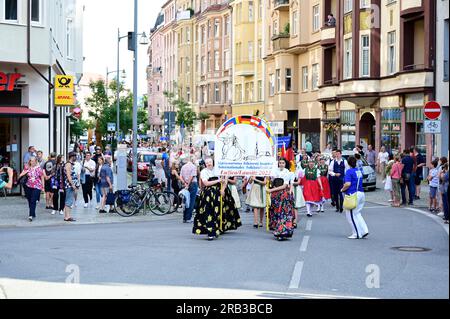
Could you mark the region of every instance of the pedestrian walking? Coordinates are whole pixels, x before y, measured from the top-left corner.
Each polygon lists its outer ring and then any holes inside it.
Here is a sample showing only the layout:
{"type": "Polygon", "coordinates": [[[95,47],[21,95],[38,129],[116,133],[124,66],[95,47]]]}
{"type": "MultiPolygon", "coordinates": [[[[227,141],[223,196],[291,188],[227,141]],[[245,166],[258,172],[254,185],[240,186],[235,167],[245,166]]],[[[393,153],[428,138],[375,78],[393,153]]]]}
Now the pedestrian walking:
{"type": "Polygon", "coordinates": [[[385,187],[384,185],[384,190],[390,193],[390,199],[387,201],[389,202],[393,202],[394,200],[393,196],[392,181],[391,172],[392,174],[392,167],[394,164],[393,154],[392,156],[390,153],[389,158],[389,160],[385,170],[386,170],[386,177],[384,181],[385,187]]]}
{"type": "Polygon", "coordinates": [[[391,206],[396,207],[400,207],[401,197],[401,184],[400,186],[402,175],[403,165],[401,161],[400,155],[396,155],[394,158],[394,162],[391,169],[390,174],[391,179],[392,183],[393,205],[391,206]]]}
{"type": "Polygon", "coordinates": [[[367,149],[366,159],[370,167],[371,166],[375,171],[376,169],[376,164],[377,158],[376,153],[375,149],[374,151],[372,145],[368,145],[368,151],[367,149]]]}
{"type": "Polygon", "coordinates": [[[378,154],[377,161],[378,173],[382,175],[383,182],[386,177],[385,173],[385,169],[388,162],[389,157],[389,153],[385,151],[385,146],[382,146],[378,154]]]}
{"type": "Polygon", "coordinates": [[[25,168],[20,175],[19,179],[26,176],[27,180],[25,190],[26,197],[28,201],[29,207],[29,220],[31,223],[35,217],[36,219],[36,206],[39,201],[42,190],[44,190],[44,186],[45,182],[44,177],[44,173],[38,162],[36,157],[32,156],[29,161],[25,168]]]}
{"type": "Polygon", "coordinates": [[[178,195],[179,195],[180,191],[182,190],[181,185],[180,169],[180,165],[179,161],[174,161],[171,168],[171,185],[174,193],[178,195]]]}
{"type": "Polygon", "coordinates": [[[101,207],[99,213],[107,213],[106,209],[105,209],[107,197],[109,193],[113,192],[114,179],[113,172],[111,166],[111,159],[109,156],[104,158],[104,163],[101,168],[100,173],[100,185],[102,197],[101,203],[101,207]]]}
{"type": "Polygon", "coordinates": [[[303,191],[301,184],[301,181],[304,176],[304,172],[301,168],[297,168],[296,172],[294,173],[293,184],[294,207],[294,229],[296,229],[299,222],[299,216],[298,214],[300,209],[306,206],[306,203],[304,198],[303,191]]]}
{"type": "Polygon", "coordinates": [[[415,183],[413,175],[414,161],[410,155],[410,150],[405,150],[403,154],[402,162],[403,166],[402,174],[401,187],[402,201],[402,205],[406,205],[406,189],[408,189],[408,193],[409,197],[408,205],[413,205],[415,192],[415,183]]]}
{"type": "Polygon", "coordinates": [[[282,241],[292,237],[294,230],[294,220],[295,218],[293,205],[294,203],[291,179],[290,164],[287,159],[281,158],[278,163],[278,169],[275,173],[271,183],[271,187],[268,192],[270,193],[271,203],[269,210],[269,220],[270,224],[269,229],[273,231],[273,234],[277,240],[282,241]]]}
{"type": "Polygon", "coordinates": [[[62,155],[58,155],[56,159],[55,166],[55,175],[50,179],[51,183],[51,187],[53,192],[53,209],[51,215],[55,215],[59,212],[60,215],[64,215],[65,201],[65,192],[64,169],[64,165],[65,167],[64,158],[62,155]]]}
{"type": "Polygon", "coordinates": [[[100,176],[101,170],[104,164],[104,158],[102,157],[97,157],[96,169],[95,170],[94,180],[93,182],[96,194],[96,201],[97,203],[96,210],[99,210],[101,205],[102,196],[101,183],[101,178],[100,176]]]}
{"type": "Polygon", "coordinates": [[[257,229],[263,227],[263,221],[265,214],[265,210],[267,206],[267,195],[266,189],[267,179],[261,176],[257,177],[258,176],[252,176],[248,178],[248,183],[250,186],[246,202],[246,205],[250,206],[253,210],[254,216],[254,222],[253,227],[257,229]]]}
{"type": "Polygon", "coordinates": [[[342,187],[344,183],[345,173],[348,168],[348,164],[346,160],[342,158],[342,151],[337,149],[335,153],[336,158],[330,162],[329,169],[329,174],[331,177],[330,183],[331,185],[333,201],[336,205],[336,212],[343,213],[343,195],[341,191],[342,187]]]}
{"type": "Polygon", "coordinates": [[[180,178],[183,188],[189,192],[190,196],[189,207],[185,207],[185,210],[183,216],[183,223],[191,223],[192,219],[193,212],[195,207],[196,199],[199,187],[197,178],[198,174],[198,170],[194,163],[196,158],[192,156],[188,156],[186,164],[183,165],[180,172],[180,178]]]}
{"type": "Polygon", "coordinates": [[[54,178],[56,170],[56,153],[52,152],[49,157],[47,161],[45,162],[43,166],[44,177],[45,185],[44,183],[44,188],[46,199],[46,209],[50,209],[53,210],[54,208],[53,202],[53,198],[52,179],[54,178]]]}
{"type": "Polygon", "coordinates": [[[420,150],[416,147],[415,147],[413,152],[416,159],[416,165],[415,186],[415,199],[418,200],[420,199],[421,190],[421,186],[422,182],[424,179],[423,173],[423,169],[426,165],[426,160],[425,156],[421,154],[420,150]]]}
{"type": "Polygon", "coordinates": [[[96,165],[94,161],[92,160],[92,156],[90,152],[86,152],[85,157],[82,163],[81,174],[81,183],[84,202],[84,208],[87,208],[93,199],[93,181],[94,183],[96,165]]]}
{"type": "Polygon", "coordinates": [[[325,212],[324,207],[324,203],[330,200],[331,198],[331,191],[328,178],[329,172],[329,166],[326,164],[324,156],[319,158],[318,168],[320,172],[320,179],[323,190],[322,189],[323,202],[318,209],[319,210],[320,208],[320,212],[324,213],[325,212]]]}
{"type": "Polygon", "coordinates": [[[75,166],[77,155],[74,151],[68,154],[68,161],[64,167],[64,179],[66,196],[65,198],[64,221],[69,222],[75,222],[76,220],[71,217],[72,208],[75,204],[75,193],[79,190],[80,186],[79,176],[75,168],[75,166]]]}
{"type": "Polygon", "coordinates": [[[311,209],[313,205],[319,209],[316,211],[320,212],[320,206],[324,204],[323,195],[323,186],[321,183],[321,175],[320,171],[311,158],[307,167],[304,172],[304,176],[302,179],[301,183],[303,187],[303,194],[305,199],[307,211],[307,216],[312,217],[311,209]]]}
{"type": "Polygon", "coordinates": [[[365,203],[365,196],[363,186],[363,171],[361,168],[357,168],[356,158],[351,156],[348,160],[348,164],[350,167],[345,174],[345,183],[342,188],[341,192],[345,192],[347,196],[355,196],[355,208],[351,209],[346,209],[346,216],[349,223],[352,229],[352,234],[347,238],[352,239],[360,239],[365,238],[369,235],[369,231],[366,223],[364,219],[361,214],[363,208],[365,203]]]}

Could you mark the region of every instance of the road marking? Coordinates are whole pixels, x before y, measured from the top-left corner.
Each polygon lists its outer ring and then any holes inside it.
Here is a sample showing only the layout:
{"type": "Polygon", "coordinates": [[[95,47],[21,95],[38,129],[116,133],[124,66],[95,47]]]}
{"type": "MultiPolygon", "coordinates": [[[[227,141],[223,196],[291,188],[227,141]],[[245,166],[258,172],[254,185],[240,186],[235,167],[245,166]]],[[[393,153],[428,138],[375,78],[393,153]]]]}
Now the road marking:
{"type": "Polygon", "coordinates": [[[302,271],[304,263],[305,262],[297,262],[294,269],[289,287],[289,289],[297,289],[299,288],[302,271]]]}
{"type": "Polygon", "coordinates": [[[306,226],[306,231],[311,231],[313,222],[312,220],[308,220],[306,226]]]}
{"type": "Polygon", "coordinates": [[[308,245],[310,237],[311,236],[304,236],[302,243],[301,242],[300,252],[306,252],[307,250],[308,245]]]}

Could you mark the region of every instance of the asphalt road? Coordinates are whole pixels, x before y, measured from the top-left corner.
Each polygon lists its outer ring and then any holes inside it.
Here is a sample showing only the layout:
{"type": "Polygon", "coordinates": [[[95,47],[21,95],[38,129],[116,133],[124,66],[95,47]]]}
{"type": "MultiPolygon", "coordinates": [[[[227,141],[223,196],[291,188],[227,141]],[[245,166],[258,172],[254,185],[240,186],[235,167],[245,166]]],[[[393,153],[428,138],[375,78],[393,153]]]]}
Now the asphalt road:
{"type": "Polygon", "coordinates": [[[226,234],[212,243],[191,234],[192,226],[172,220],[119,224],[82,225],[28,228],[0,228],[0,298],[170,298],[410,298],[449,298],[449,241],[448,232],[437,219],[410,210],[389,208],[367,203],[363,214],[370,229],[369,238],[362,240],[347,240],[351,232],[344,214],[335,213],[333,209],[309,219],[304,216],[292,240],[278,243],[270,233],[253,229],[251,214],[242,213],[244,226],[235,232],[226,234]],[[432,249],[425,252],[405,252],[391,249],[398,246],[414,246],[432,249]],[[75,290],[66,281],[77,281],[81,282],[75,290]]]}

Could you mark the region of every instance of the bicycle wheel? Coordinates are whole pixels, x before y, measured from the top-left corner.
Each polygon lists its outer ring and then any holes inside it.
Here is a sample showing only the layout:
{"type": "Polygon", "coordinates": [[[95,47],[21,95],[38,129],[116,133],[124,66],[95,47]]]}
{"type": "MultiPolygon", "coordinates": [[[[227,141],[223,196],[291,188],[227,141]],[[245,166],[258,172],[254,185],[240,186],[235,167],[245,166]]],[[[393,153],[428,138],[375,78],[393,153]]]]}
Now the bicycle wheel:
{"type": "Polygon", "coordinates": [[[170,213],[171,209],[171,204],[170,197],[166,194],[162,192],[158,192],[152,194],[149,199],[149,208],[152,213],[159,216],[165,215],[170,213]]]}
{"type": "Polygon", "coordinates": [[[177,196],[174,192],[168,191],[164,191],[161,193],[165,193],[169,197],[171,205],[171,208],[169,213],[174,213],[178,211],[179,205],[179,199],[178,194],[177,196]]]}
{"type": "Polygon", "coordinates": [[[116,210],[119,215],[123,217],[130,217],[138,213],[141,199],[139,194],[137,193],[132,193],[130,199],[127,203],[123,203],[118,195],[116,198],[116,206],[118,209],[116,210]]]}

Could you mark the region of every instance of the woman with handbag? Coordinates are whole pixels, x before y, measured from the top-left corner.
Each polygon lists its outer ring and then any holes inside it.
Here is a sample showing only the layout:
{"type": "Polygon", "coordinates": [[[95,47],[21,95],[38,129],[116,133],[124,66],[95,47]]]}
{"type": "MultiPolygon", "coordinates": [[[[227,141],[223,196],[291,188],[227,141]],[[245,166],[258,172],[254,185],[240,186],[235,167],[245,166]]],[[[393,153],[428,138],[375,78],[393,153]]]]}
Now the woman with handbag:
{"type": "Polygon", "coordinates": [[[270,224],[269,229],[273,231],[274,236],[280,241],[282,241],[293,236],[294,228],[294,209],[293,207],[294,201],[291,182],[292,176],[291,172],[289,171],[290,163],[285,159],[280,159],[278,164],[279,168],[275,173],[269,193],[271,197],[271,204],[269,210],[269,220],[270,224]]]}
{"type": "Polygon", "coordinates": [[[36,219],[36,209],[37,203],[40,198],[41,192],[44,188],[45,181],[44,180],[44,173],[37,160],[36,157],[31,157],[28,163],[25,168],[20,175],[19,179],[26,178],[26,183],[24,182],[26,186],[26,196],[28,201],[29,207],[29,220],[31,223],[35,217],[36,219]]]}
{"type": "Polygon", "coordinates": [[[345,176],[344,185],[340,192],[345,193],[344,203],[343,205],[346,212],[347,219],[352,228],[352,234],[347,238],[352,239],[361,239],[366,237],[370,234],[366,223],[361,214],[365,201],[365,196],[363,186],[363,171],[361,168],[357,168],[357,161],[355,157],[350,157],[347,164],[351,167],[347,171],[345,176]]]}
{"type": "Polygon", "coordinates": [[[64,158],[62,155],[58,155],[56,159],[55,168],[55,175],[51,178],[50,182],[53,193],[53,210],[51,214],[55,215],[59,212],[60,215],[64,215],[65,199],[65,191],[64,172],[63,172],[65,164],[64,162],[64,158]]]}

